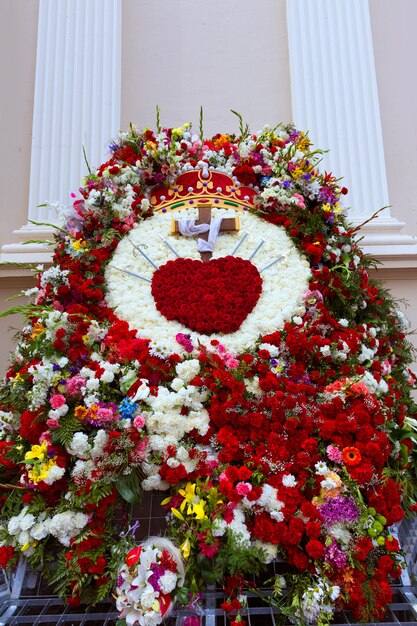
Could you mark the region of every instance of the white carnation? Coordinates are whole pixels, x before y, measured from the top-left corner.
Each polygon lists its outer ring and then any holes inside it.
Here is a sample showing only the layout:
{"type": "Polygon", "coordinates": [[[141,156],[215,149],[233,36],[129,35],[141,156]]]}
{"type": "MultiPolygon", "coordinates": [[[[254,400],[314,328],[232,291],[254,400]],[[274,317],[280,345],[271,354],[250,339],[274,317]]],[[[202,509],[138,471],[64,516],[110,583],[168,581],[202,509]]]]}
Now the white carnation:
{"type": "Polygon", "coordinates": [[[167,594],[172,592],[175,588],[178,578],[174,572],[168,571],[159,579],[159,585],[161,590],[163,594],[167,594]]]}

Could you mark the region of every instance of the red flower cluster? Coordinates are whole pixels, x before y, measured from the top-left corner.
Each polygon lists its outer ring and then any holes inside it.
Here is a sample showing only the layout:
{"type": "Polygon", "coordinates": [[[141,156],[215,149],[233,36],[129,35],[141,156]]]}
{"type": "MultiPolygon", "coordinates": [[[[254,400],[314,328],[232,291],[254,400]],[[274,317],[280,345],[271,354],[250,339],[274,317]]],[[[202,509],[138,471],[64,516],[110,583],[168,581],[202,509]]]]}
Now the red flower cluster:
{"type": "Polygon", "coordinates": [[[169,320],[177,320],[189,328],[201,333],[211,334],[216,332],[229,333],[237,331],[247,316],[253,309],[258,301],[262,290],[262,280],[257,269],[250,261],[237,257],[228,256],[203,263],[197,260],[179,258],[168,262],[155,271],[152,282],[152,293],[158,310],[169,320]]]}

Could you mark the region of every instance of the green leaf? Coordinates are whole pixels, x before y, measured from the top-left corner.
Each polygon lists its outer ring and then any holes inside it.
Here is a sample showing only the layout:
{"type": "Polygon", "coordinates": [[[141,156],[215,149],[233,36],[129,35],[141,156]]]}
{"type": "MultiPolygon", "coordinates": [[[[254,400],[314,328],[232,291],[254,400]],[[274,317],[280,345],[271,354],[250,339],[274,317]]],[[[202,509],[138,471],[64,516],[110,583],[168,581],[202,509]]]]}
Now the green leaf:
{"type": "Polygon", "coordinates": [[[132,473],[126,476],[121,476],[116,483],[116,487],[122,498],[131,504],[140,504],[141,500],[141,491],[140,478],[139,473],[135,470],[133,470],[132,473]]]}
{"type": "Polygon", "coordinates": [[[409,451],[408,448],[405,444],[401,444],[401,457],[404,464],[405,466],[408,462],[409,451]]]}

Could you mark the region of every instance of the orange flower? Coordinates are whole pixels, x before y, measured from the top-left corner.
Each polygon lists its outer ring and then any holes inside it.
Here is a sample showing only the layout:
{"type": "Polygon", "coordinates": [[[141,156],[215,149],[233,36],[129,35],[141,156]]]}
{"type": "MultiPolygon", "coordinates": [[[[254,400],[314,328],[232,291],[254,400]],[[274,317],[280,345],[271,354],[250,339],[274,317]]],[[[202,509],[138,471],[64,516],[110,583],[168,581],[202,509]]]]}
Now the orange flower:
{"type": "Polygon", "coordinates": [[[88,414],[88,409],[85,407],[81,406],[77,406],[75,409],[74,413],[76,418],[81,421],[86,418],[86,417],[88,414]]]}
{"type": "Polygon", "coordinates": [[[37,322],[33,327],[31,337],[31,339],[35,339],[44,331],[44,327],[41,323],[37,322]]]}
{"type": "Polygon", "coordinates": [[[361,461],[361,455],[359,450],[355,447],[345,447],[342,452],[343,454],[343,459],[346,465],[354,466],[358,465],[361,461]]]}

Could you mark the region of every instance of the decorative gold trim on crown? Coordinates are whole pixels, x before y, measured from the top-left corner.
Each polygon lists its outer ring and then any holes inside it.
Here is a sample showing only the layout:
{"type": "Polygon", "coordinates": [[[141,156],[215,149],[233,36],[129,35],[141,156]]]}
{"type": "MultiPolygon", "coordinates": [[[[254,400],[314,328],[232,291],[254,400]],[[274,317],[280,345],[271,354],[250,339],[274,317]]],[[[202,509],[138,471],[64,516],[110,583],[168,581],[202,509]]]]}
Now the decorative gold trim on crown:
{"type": "Polygon", "coordinates": [[[191,208],[209,204],[214,208],[230,209],[240,211],[247,210],[254,206],[254,199],[257,194],[253,188],[236,184],[234,180],[225,173],[214,170],[207,170],[197,169],[184,172],[178,176],[174,184],[169,187],[161,186],[153,189],[150,195],[150,203],[154,211],[172,212],[186,208],[191,208]]]}

